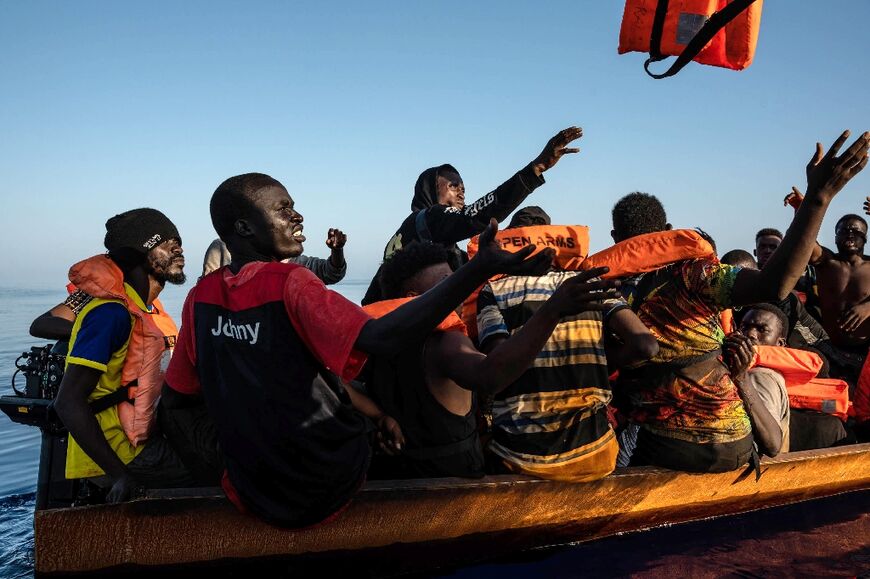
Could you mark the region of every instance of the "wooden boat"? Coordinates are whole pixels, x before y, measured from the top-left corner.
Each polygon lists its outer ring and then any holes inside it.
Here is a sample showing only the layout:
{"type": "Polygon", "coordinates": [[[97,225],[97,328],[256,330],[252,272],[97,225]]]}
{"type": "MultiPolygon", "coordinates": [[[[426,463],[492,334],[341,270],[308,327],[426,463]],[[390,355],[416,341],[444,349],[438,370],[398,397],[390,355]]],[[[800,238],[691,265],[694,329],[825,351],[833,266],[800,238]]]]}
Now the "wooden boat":
{"type": "Polygon", "coordinates": [[[281,530],[238,512],[216,489],[163,492],[124,504],[36,510],[35,517],[35,563],[37,574],[143,570],[152,576],[156,568],[189,570],[190,564],[212,570],[244,562],[245,576],[254,576],[260,565],[272,570],[325,572],[337,566],[361,576],[428,570],[444,565],[461,564],[542,546],[593,539],[663,525],[734,514],[870,488],[870,443],[815,451],[796,452],[763,461],[759,481],[752,470],[700,475],[649,467],[621,469],[601,481],[579,484],[540,480],[519,476],[493,476],[478,480],[444,479],[368,482],[338,521],[302,531],[281,530]]]}

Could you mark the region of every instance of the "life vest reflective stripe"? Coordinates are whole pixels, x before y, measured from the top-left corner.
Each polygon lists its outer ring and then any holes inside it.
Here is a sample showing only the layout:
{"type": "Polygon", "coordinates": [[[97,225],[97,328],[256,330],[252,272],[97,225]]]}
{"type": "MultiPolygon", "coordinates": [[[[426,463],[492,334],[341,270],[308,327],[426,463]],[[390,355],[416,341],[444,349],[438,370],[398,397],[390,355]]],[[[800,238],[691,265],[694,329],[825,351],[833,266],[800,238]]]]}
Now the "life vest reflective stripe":
{"type": "Polygon", "coordinates": [[[834,415],[845,421],[849,410],[848,384],[844,380],[816,378],[824,364],[820,356],[813,352],[778,346],[756,346],[752,367],[758,366],[775,370],[783,376],[788,394],[791,408],[806,409],[834,415]]]}
{"type": "MultiPolygon", "coordinates": [[[[402,298],[379,301],[362,307],[362,309],[367,313],[374,318],[379,318],[390,313],[399,307],[416,298],[413,297],[402,298]]],[[[457,331],[466,333],[466,326],[460,318],[455,312],[450,312],[446,318],[439,324],[436,330],[443,331],[457,331]]]]}
{"type": "Polygon", "coordinates": [[[683,260],[705,258],[716,260],[717,256],[710,243],[694,230],[678,229],[640,235],[620,242],[606,249],[589,256],[581,265],[582,270],[605,266],[609,267],[610,271],[602,276],[606,278],[622,278],[649,272],[683,260]]]}
{"type": "Polygon", "coordinates": [[[618,53],[635,52],[649,53],[650,57],[645,66],[649,74],[655,78],[662,78],[676,73],[689,61],[741,71],[751,64],[756,48],[763,4],[762,0],[682,0],[678,2],[665,0],[627,0],[620,30],[618,53]],[[660,76],[649,71],[649,63],[661,60],[668,55],[679,57],[670,70],[660,76]]]}
{"type": "MultiPolygon", "coordinates": [[[[588,254],[589,246],[589,227],[580,225],[542,225],[536,226],[519,227],[501,230],[496,233],[495,238],[505,250],[515,252],[530,244],[537,245],[533,255],[548,247],[555,250],[554,264],[561,270],[571,271],[580,269],[588,254]]],[[[467,328],[467,334],[476,340],[477,334],[476,305],[478,296],[483,286],[474,291],[463,303],[460,316],[467,328]]],[[[467,251],[470,260],[478,252],[479,236],[475,236],[469,240],[467,251]]]]}
{"type": "Polygon", "coordinates": [[[167,368],[178,331],[174,322],[164,309],[159,299],[153,302],[154,313],[145,312],[127,294],[124,288],[123,273],[111,259],[104,255],[98,255],[75,264],[69,271],[70,281],[83,291],[96,298],[117,300],[123,303],[133,317],[133,325],[121,377],[121,384],[126,385],[136,382],[135,388],[131,390],[134,399],[132,404],[122,403],[118,405],[118,416],[127,438],[134,447],[146,442],[154,423],[156,410],[162,389],[164,375],[167,368]]]}

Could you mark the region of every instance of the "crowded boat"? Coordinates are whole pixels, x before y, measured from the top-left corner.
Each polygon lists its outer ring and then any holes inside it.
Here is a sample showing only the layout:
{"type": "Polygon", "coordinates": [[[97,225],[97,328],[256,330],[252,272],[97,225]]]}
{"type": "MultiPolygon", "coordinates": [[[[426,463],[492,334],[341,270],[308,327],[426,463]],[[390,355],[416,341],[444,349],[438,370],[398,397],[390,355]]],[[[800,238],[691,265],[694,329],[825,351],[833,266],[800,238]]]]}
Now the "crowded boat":
{"type": "MultiPolygon", "coordinates": [[[[35,312],[30,334],[57,344],[23,355],[26,387],[0,399],[0,406],[14,421],[43,428],[43,462],[37,508],[47,511],[97,505],[125,505],[157,496],[182,497],[191,489],[221,489],[208,497],[226,507],[219,521],[247,521],[268,533],[313,532],[324,535],[363,516],[354,504],[379,504],[378,489],[422,489],[432,480],[448,480],[449,496],[479,493],[485,480],[523,486],[522,496],[571,496],[576,508],[558,521],[577,521],[613,492],[655,488],[677,480],[691,494],[738,477],[755,485],[765,478],[787,487],[788,469],[813,455],[841,465],[848,489],[865,488],[866,442],[870,442],[870,267],[865,251],[870,198],[836,221],[834,249],[817,243],[829,204],[867,164],[870,133],[843,132],[829,147],[818,144],[807,165],[805,187],[785,188],[784,209],[795,213],[786,233],[770,228],[748,233],[745,248],[722,248],[705,232],[669,222],[666,194],[635,191],[613,200],[609,247],[593,254],[589,237],[604,235],[533,204],[545,175],[578,154],[582,128],[569,127],[556,133],[533,159],[492,191],[466,203],[463,178],[450,163],[423,170],[414,186],[409,215],[384,237],[383,259],[360,305],[328,287],[344,278],[346,233],[335,227],[327,232],[328,257],[306,254],[305,201],[268,174],[248,173],[229,177],[215,188],[208,210],[216,234],[178,320],[169,315],[158,297],[167,284],[183,284],[190,274],[179,228],[159,208],[141,207],[106,218],[104,245],[69,268],[68,298],[47,312],[35,312]],[[629,473],[650,473],[646,484],[629,473]]],[[[662,508],[680,507],[660,496],[662,508]]]]}

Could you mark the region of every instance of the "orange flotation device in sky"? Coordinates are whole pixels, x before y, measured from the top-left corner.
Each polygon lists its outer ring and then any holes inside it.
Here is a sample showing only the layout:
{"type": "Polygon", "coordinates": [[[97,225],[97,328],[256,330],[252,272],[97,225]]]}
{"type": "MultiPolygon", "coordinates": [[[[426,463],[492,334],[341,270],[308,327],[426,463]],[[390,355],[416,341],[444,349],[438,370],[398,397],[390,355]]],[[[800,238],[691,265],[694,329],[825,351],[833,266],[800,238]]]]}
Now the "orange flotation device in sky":
{"type": "Polygon", "coordinates": [[[590,256],[582,262],[580,269],[586,270],[597,267],[607,266],[611,269],[601,277],[608,278],[622,278],[650,272],[683,260],[706,258],[718,261],[716,253],[711,244],[696,231],[687,229],[678,229],[639,235],[628,239],[590,256]]]}
{"type": "Polygon", "coordinates": [[[813,352],[778,346],[755,346],[756,352],[752,367],[758,366],[775,370],[783,376],[788,394],[790,407],[800,409],[805,409],[836,416],[844,421],[848,418],[850,404],[849,400],[848,385],[845,381],[836,379],[825,379],[816,377],[823,366],[823,362],[820,356],[813,352]]]}
{"type": "MultiPolygon", "coordinates": [[[[580,225],[539,225],[499,230],[494,237],[506,251],[517,251],[530,244],[536,244],[535,255],[547,247],[555,250],[554,264],[559,269],[569,271],[580,269],[582,264],[587,257],[589,248],[589,227],[580,225]]],[[[460,317],[467,327],[468,335],[474,339],[477,339],[477,299],[482,286],[474,291],[463,303],[460,317]]],[[[478,251],[479,236],[475,236],[469,240],[467,251],[470,260],[478,251]]]]}
{"type": "Polygon", "coordinates": [[[622,54],[633,51],[650,53],[645,65],[646,72],[654,78],[664,78],[675,74],[690,61],[742,71],[752,63],[756,47],[762,11],[762,0],[627,0],[620,31],[618,52],[622,54]],[[663,60],[669,56],[678,57],[671,67],[663,74],[654,74],[648,69],[651,63],[663,60]]]}

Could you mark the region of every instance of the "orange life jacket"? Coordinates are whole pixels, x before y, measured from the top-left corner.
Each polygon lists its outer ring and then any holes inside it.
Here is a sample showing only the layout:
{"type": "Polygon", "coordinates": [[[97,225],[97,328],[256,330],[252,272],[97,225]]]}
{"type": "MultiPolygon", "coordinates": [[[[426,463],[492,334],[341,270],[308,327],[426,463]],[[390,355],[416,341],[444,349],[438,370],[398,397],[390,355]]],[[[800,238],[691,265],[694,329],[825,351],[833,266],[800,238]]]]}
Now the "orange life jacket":
{"type": "Polygon", "coordinates": [[[145,312],[128,296],[124,288],[123,273],[107,255],[98,255],[75,264],[69,271],[69,279],[76,287],[96,298],[116,300],[123,303],[134,319],[121,377],[121,384],[129,387],[128,396],[133,403],[119,403],[118,408],[119,419],[131,444],[136,447],[146,441],[154,424],[156,408],[160,397],[164,377],[178,332],[176,325],[156,298],[153,303],[154,313],[145,312]]]}
{"type": "Polygon", "coordinates": [[[834,415],[844,421],[847,419],[850,404],[848,394],[848,385],[845,381],[836,379],[824,379],[815,377],[824,365],[820,356],[813,352],[778,346],[755,346],[756,353],[752,366],[768,368],[776,371],[783,376],[788,394],[790,407],[800,409],[806,409],[834,415]]]}
{"type": "MultiPolygon", "coordinates": [[[[415,297],[407,297],[375,302],[365,306],[362,309],[371,316],[375,318],[379,318],[393,311],[402,305],[411,301],[415,297]]],[[[466,326],[457,314],[451,311],[448,315],[438,326],[435,330],[444,331],[457,331],[466,333],[466,326]]]]}
{"type": "Polygon", "coordinates": [[[734,324],[733,309],[727,309],[722,311],[721,311],[719,316],[720,320],[720,324],[726,336],[734,331],[734,324]]]}
{"type": "Polygon", "coordinates": [[[870,420],[870,354],[865,359],[854,393],[853,400],[853,407],[854,415],[858,422],[862,422],[870,420]]]}
{"type": "MultiPolygon", "coordinates": [[[[554,264],[557,268],[567,271],[577,270],[588,255],[589,245],[589,230],[587,226],[575,225],[541,225],[535,226],[519,227],[501,230],[496,233],[495,240],[500,243],[503,249],[513,252],[517,251],[528,245],[535,244],[536,248],[532,255],[536,254],[546,248],[555,250],[554,264]]],[[[478,251],[479,236],[475,236],[469,240],[467,251],[470,260],[478,251]]]]}
{"type": "Polygon", "coordinates": [[[683,260],[703,258],[717,259],[716,253],[708,241],[695,231],[687,229],[677,229],[640,235],[620,242],[606,249],[589,256],[579,267],[584,270],[605,266],[609,267],[609,272],[603,275],[604,278],[621,278],[649,272],[683,260]]]}
{"type": "MultiPolygon", "coordinates": [[[[511,228],[497,231],[495,238],[505,250],[515,252],[530,244],[535,244],[536,248],[532,255],[536,254],[548,247],[555,250],[554,265],[561,270],[571,271],[579,269],[588,255],[589,245],[589,230],[587,226],[577,225],[564,226],[560,225],[541,225],[511,228]]],[[[463,303],[461,310],[461,318],[467,328],[467,334],[475,340],[477,336],[477,298],[483,286],[476,289],[463,303]]],[[[475,236],[469,240],[467,251],[470,260],[478,252],[479,236],[475,236]]]]}
{"type": "Polygon", "coordinates": [[[627,0],[620,30],[618,53],[623,54],[631,51],[650,53],[650,58],[646,64],[647,72],[656,79],[674,74],[689,61],[736,70],[742,70],[751,64],[756,48],[763,4],[762,0],[684,0],[668,2],[664,0],[627,0]],[[649,64],[668,56],[681,56],[670,70],[663,74],[656,75],[649,71],[649,64]]]}

